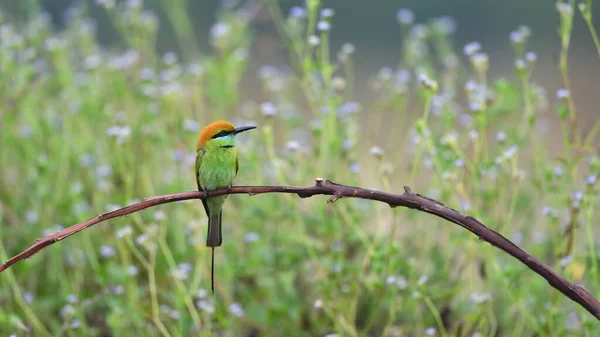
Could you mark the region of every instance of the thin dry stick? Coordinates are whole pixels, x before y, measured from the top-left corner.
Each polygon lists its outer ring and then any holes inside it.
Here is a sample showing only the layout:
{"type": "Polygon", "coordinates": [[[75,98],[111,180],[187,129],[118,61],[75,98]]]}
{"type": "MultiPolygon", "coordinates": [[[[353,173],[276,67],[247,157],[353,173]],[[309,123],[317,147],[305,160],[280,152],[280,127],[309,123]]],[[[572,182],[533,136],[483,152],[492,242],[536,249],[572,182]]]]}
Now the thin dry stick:
{"type": "MultiPolygon", "coordinates": [[[[548,281],[550,285],[572,300],[578,303],[600,321],[600,303],[590,294],[581,287],[568,281],[542,262],[525,251],[503,236],[472,217],[464,215],[434,200],[412,192],[410,188],[405,186],[405,193],[401,195],[342,185],[318,178],[315,186],[306,187],[290,186],[234,186],[230,190],[224,189],[208,192],[208,197],[230,194],[246,194],[253,195],[267,193],[284,193],[297,194],[301,199],[317,195],[331,195],[327,202],[332,203],[341,198],[358,198],[378,201],[386,203],[391,207],[402,206],[432,214],[461,226],[479,237],[479,239],[499,248],[517,259],[548,281]]],[[[128,215],[156,205],[192,199],[204,199],[204,193],[194,191],[147,198],[140,202],[114,211],[102,214],[83,222],[36,240],[33,246],[10,259],[0,266],[0,273],[21,260],[28,258],[48,246],[100,222],[113,218],[128,215]]]]}

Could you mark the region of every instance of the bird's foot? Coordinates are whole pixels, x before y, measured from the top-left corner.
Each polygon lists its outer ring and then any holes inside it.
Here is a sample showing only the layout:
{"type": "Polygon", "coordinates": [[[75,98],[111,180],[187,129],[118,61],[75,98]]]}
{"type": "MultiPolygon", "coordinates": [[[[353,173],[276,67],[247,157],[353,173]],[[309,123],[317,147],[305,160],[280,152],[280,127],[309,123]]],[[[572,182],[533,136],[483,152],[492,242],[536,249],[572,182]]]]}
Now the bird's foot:
{"type": "Polygon", "coordinates": [[[203,190],[204,194],[204,199],[206,200],[208,197],[208,191],[207,190],[203,190]]]}
{"type": "Polygon", "coordinates": [[[226,188],[227,192],[230,193],[231,191],[232,186],[230,183],[226,188]]]}

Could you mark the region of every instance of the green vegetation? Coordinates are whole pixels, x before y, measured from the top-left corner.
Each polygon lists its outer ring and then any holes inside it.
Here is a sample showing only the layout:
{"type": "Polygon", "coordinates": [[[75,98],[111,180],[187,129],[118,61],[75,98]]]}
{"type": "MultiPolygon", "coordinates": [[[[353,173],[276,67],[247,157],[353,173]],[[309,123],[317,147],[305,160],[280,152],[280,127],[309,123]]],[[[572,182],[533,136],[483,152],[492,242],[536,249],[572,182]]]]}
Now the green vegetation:
{"type": "MultiPolygon", "coordinates": [[[[101,48],[85,7],[72,8],[65,29],[56,30],[33,1],[23,1],[16,16],[0,11],[0,260],[4,261],[29,246],[38,237],[149,196],[196,189],[193,170],[196,137],[205,123],[226,117],[236,125],[259,125],[257,131],[239,136],[240,164],[239,185],[310,185],[319,176],[341,183],[401,193],[403,184],[481,220],[599,298],[600,292],[596,223],[600,161],[594,148],[600,122],[584,135],[580,130],[569,83],[568,50],[573,20],[585,20],[599,49],[593,26],[590,0],[575,7],[574,0],[556,5],[562,46],[559,67],[565,83],[555,99],[530,80],[537,57],[526,46],[535,35],[525,26],[517,28],[505,43],[515,49],[515,72],[503,78],[488,77],[489,59],[476,41],[460,48],[453,43],[454,21],[447,17],[416,24],[409,9],[398,11],[400,60],[396,68],[382,68],[372,79],[373,102],[357,102],[354,69],[354,46],[346,43],[341,50],[329,50],[329,32],[335,28],[335,13],[314,0],[283,14],[275,0],[259,3],[272,19],[289,54],[289,68],[263,66],[259,71],[262,101],[243,101],[238,93],[240,81],[246,76],[256,37],[252,21],[259,7],[220,8],[211,33],[212,50],[199,53],[184,0],[162,0],[167,17],[181,47],[181,54],[156,55],[155,42],[159,19],[137,1],[117,2],[103,0],[90,6],[102,6],[123,40],[117,44],[101,48]],[[557,132],[544,135],[536,129],[549,121],[559,125],[557,132]],[[543,105],[555,106],[556,115],[541,115],[543,105]],[[551,148],[554,139],[563,146],[551,148]]],[[[229,196],[224,211],[224,246],[217,250],[217,296],[210,295],[210,250],[204,246],[207,220],[200,201],[165,205],[97,225],[51,247],[0,274],[0,334],[20,336],[215,336],[218,329],[234,336],[598,336],[600,326],[594,318],[517,261],[454,225],[425,214],[360,200],[341,200],[329,206],[324,196],[301,200],[294,196],[293,195],[229,196]]]]}

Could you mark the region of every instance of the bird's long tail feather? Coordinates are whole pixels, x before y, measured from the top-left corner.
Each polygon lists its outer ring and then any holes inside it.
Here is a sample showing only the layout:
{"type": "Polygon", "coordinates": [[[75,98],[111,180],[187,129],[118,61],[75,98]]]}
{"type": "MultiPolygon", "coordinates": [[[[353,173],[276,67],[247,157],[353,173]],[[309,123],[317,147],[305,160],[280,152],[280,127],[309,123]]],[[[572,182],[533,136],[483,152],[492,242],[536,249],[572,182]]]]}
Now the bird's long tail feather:
{"type": "Polygon", "coordinates": [[[214,259],[215,249],[214,247],[210,248],[212,249],[211,268],[211,285],[212,293],[214,294],[214,259]]]}
{"type": "Polygon", "coordinates": [[[212,215],[212,213],[209,217],[208,229],[206,245],[208,247],[216,247],[221,246],[222,242],[222,231],[221,226],[222,212],[221,210],[218,214],[212,215]]]}
{"type": "Polygon", "coordinates": [[[221,225],[222,215],[222,210],[218,214],[209,216],[208,230],[207,237],[206,246],[212,248],[211,265],[211,286],[212,292],[214,295],[214,263],[215,251],[214,247],[221,246],[222,242],[222,229],[221,225]]]}

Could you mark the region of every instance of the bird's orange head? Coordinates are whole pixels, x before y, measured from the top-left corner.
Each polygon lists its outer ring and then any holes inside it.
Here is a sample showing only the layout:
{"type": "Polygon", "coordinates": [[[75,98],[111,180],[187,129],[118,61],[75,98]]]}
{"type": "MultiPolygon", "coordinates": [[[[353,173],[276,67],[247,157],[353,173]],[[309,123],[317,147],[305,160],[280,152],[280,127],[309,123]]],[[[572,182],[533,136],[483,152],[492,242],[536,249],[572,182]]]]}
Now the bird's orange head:
{"type": "Polygon", "coordinates": [[[197,151],[205,147],[207,143],[212,139],[231,135],[235,135],[241,132],[256,128],[255,126],[243,127],[235,128],[234,125],[227,121],[223,120],[218,120],[207,125],[201,132],[197,142],[197,151]]]}

